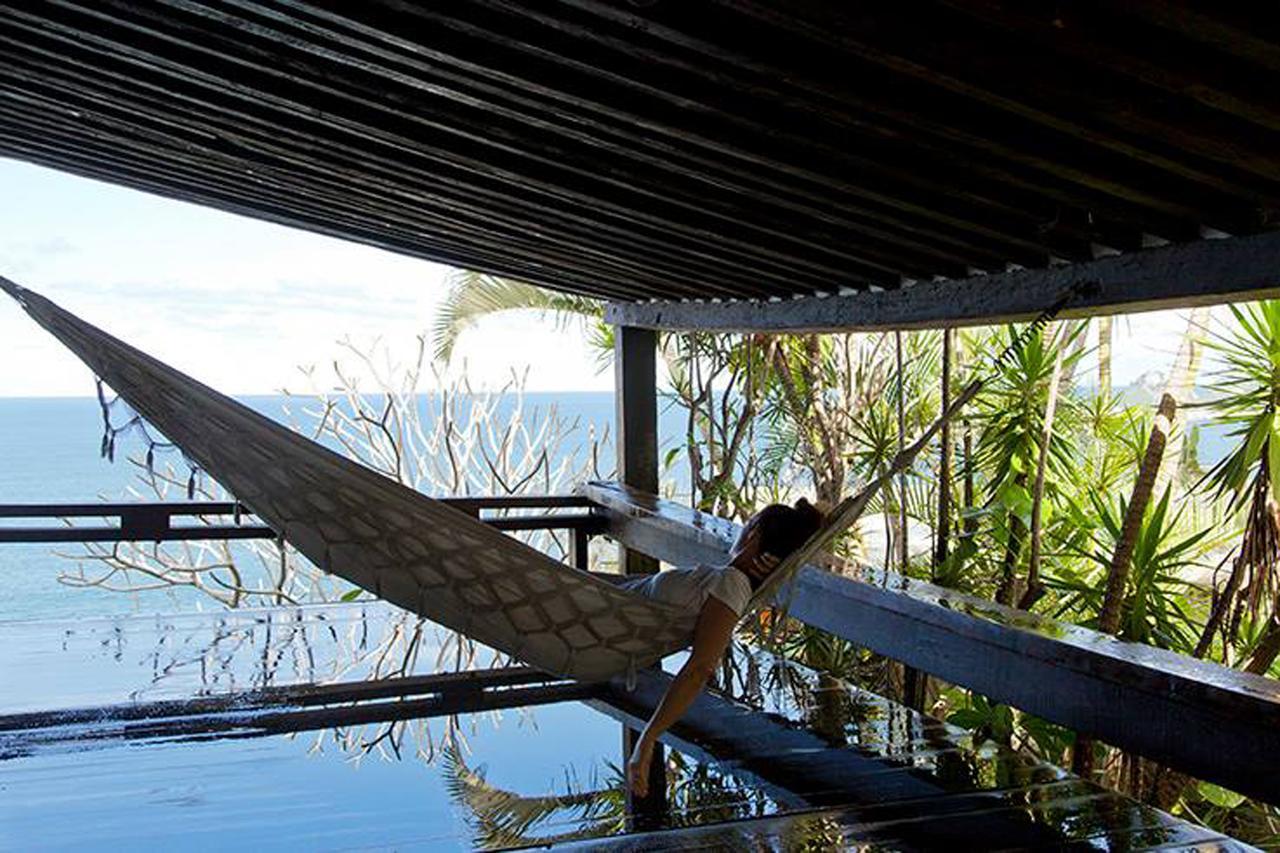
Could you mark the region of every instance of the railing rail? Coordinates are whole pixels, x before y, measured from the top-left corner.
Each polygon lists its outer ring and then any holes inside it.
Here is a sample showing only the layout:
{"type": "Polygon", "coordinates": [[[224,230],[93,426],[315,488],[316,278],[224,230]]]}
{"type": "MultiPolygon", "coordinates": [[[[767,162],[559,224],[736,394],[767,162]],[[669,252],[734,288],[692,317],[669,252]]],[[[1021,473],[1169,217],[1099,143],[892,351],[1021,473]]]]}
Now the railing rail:
{"type": "MultiPolygon", "coordinates": [[[[789,600],[790,616],[940,678],[1217,784],[1274,803],[1280,803],[1280,774],[1273,772],[1280,752],[1280,682],[1063,623],[880,570],[863,569],[858,580],[808,565],[796,575],[789,600]]],[[[739,527],[730,522],[608,482],[586,485],[584,495],[599,503],[609,520],[609,537],[675,565],[722,560],[739,527]]]]}
{"type": "MultiPolygon", "coordinates": [[[[279,533],[257,520],[249,508],[237,502],[192,501],[188,502],[136,502],[0,504],[0,519],[69,519],[74,518],[119,519],[118,526],[0,526],[0,543],[35,543],[168,541],[277,539],[279,533]],[[230,516],[232,523],[173,524],[175,518],[222,519],[230,516]]],[[[441,501],[504,531],[569,530],[569,562],[577,568],[588,568],[590,537],[604,532],[606,519],[591,510],[591,501],[577,495],[516,495],[445,498],[441,501]],[[551,510],[547,512],[511,512],[522,510],[551,510]]]]}

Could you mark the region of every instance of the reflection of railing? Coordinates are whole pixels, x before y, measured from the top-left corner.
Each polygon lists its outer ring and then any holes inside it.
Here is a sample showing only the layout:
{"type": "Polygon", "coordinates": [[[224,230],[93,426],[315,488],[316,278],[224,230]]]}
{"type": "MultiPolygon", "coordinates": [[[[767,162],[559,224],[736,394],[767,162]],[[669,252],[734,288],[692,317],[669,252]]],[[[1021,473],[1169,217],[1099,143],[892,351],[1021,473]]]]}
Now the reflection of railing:
{"type": "MultiPolygon", "coordinates": [[[[1272,802],[1280,802],[1280,776],[1274,773],[1275,756],[1280,755],[1280,683],[1069,625],[879,570],[862,570],[858,578],[842,577],[809,565],[797,575],[789,602],[790,616],[950,682],[1230,788],[1272,802]]],[[[592,483],[583,490],[609,517],[608,535],[623,544],[677,565],[722,561],[738,528],[733,523],[611,483],[592,483]]]]}
{"type": "Polygon", "coordinates": [[[300,684],[157,702],[139,702],[0,716],[0,734],[21,741],[25,748],[38,743],[72,740],[82,747],[95,740],[198,737],[234,732],[238,738],[429,718],[594,698],[603,691],[603,686],[563,680],[521,665],[499,668],[327,684],[300,684]]]}
{"type": "MultiPolygon", "coordinates": [[[[6,504],[0,504],[0,519],[65,519],[76,518],[119,519],[117,526],[9,527],[0,529],[0,543],[105,542],[275,539],[278,533],[255,519],[248,508],[236,502],[162,502],[152,503],[6,504]],[[225,519],[230,516],[232,523],[173,524],[174,518],[225,519]]],[[[504,531],[563,530],[571,532],[569,562],[577,568],[587,569],[590,537],[604,532],[605,518],[590,511],[591,503],[583,497],[565,495],[519,495],[513,496],[445,498],[443,502],[504,531]],[[550,512],[509,514],[517,510],[546,510],[550,512]]]]}

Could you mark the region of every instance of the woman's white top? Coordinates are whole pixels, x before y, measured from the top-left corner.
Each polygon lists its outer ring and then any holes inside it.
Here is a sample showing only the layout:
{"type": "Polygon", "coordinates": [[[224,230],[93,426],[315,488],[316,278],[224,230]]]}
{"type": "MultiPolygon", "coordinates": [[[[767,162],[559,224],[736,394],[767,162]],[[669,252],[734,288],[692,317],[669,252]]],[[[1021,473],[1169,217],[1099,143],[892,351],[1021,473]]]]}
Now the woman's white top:
{"type": "Polygon", "coordinates": [[[693,568],[672,569],[619,582],[620,586],[659,601],[686,609],[690,615],[697,616],[708,597],[714,597],[728,607],[738,616],[742,616],[751,598],[752,590],[748,577],[736,568],[700,565],[693,568]]]}

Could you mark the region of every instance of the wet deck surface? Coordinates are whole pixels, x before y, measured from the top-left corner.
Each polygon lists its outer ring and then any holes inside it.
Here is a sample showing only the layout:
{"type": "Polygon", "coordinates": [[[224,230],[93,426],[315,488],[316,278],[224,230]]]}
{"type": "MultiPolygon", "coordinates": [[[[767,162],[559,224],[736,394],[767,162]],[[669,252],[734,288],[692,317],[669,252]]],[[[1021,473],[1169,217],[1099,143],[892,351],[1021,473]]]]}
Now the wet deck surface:
{"type": "Polygon", "coordinates": [[[618,721],[646,714],[664,686],[663,675],[646,673],[632,693],[605,685],[577,685],[505,668],[487,652],[462,650],[448,635],[384,605],[343,605],[259,611],[51,623],[0,623],[0,848],[225,848],[230,843],[277,849],[442,849],[560,842],[638,850],[859,846],[871,849],[1246,849],[1243,845],[1125,799],[1053,767],[987,744],[974,744],[968,734],[876,696],[743,652],[737,657],[738,687],[752,705],[706,696],[674,732],[673,810],[655,832],[624,835],[617,778],[618,721]],[[504,822],[506,815],[541,808],[546,816],[525,824],[504,822]],[[459,668],[474,675],[437,675],[459,668]]]}

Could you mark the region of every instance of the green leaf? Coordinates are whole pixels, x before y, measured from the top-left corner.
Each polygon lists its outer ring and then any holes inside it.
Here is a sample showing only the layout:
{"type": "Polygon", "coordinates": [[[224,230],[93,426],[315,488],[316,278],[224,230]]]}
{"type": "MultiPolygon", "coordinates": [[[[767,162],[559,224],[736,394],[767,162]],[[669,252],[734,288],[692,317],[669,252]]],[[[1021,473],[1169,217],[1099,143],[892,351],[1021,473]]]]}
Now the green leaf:
{"type": "Polygon", "coordinates": [[[1015,482],[1008,482],[1000,490],[998,498],[1008,511],[1018,516],[1025,522],[1029,522],[1032,506],[1032,500],[1029,490],[1015,482]]]}
{"type": "Polygon", "coordinates": [[[1202,798],[1217,806],[1228,809],[1234,809],[1246,800],[1244,796],[1211,783],[1201,781],[1197,786],[1197,790],[1202,798]]]}
{"type": "Polygon", "coordinates": [[[1268,442],[1268,464],[1271,487],[1273,498],[1280,503],[1280,443],[1274,428],[1268,442]]]}
{"type": "Polygon", "coordinates": [[[341,596],[340,600],[343,602],[350,602],[355,600],[365,591],[360,588],[353,588],[341,596]]]}
{"type": "Polygon", "coordinates": [[[988,719],[987,715],[975,709],[967,708],[962,708],[951,713],[947,718],[947,722],[961,727],[966,729],[973,730],[981,727],[987,723],[988,719]]]}

